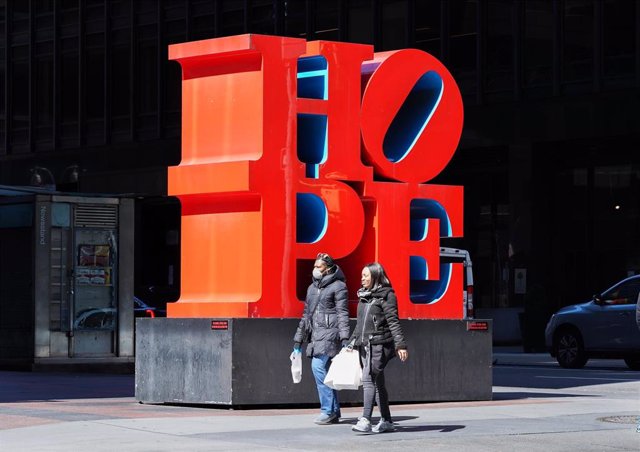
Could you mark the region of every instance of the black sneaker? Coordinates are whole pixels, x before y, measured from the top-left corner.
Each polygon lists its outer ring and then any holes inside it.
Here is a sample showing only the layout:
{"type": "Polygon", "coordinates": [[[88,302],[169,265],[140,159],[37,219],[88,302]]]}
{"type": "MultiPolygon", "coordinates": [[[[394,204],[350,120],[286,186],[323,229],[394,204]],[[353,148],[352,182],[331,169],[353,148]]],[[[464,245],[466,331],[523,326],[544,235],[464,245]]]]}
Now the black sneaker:
{"type": "Polygon", "coordinates": [[[322,413],[321,415],[317,417],[314,421],[315,424],[322,425],[326,425],[339,422],[339,418],[337,414],[333,413],[332,414],[328,414],[322,413]]]}

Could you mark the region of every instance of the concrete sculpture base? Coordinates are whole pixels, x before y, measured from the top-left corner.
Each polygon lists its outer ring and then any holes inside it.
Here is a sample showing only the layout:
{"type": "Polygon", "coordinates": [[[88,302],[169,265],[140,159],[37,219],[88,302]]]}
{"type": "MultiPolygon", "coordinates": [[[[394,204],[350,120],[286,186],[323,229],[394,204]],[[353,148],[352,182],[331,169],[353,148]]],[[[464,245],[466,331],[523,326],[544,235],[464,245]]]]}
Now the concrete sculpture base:
{"type": "MultiPolygon", "coordinates": [[[[220,319],[202,318],[137,318],[136,336],[135,393],[137,401],[149,403],[208,404],[234,406],[300,404],[318,404],[318,397],[310,366],[311,359],[304,358],[302,383],[292,383],[289,358],[292,348],[292,338],[298,323],[298,319],[261,319],[239,318],[220,319]]],[[[392,360],[385,371],[391,402],[419,402],[488,400],[492,399],[492,325],[490,320],[401,320],[410,353],[409,361],[403,363],[396,359],[392,360]]],[[[362,389],[355,391],[340,391],[340,401],[348,403],[361,403],[362,389]]]]}

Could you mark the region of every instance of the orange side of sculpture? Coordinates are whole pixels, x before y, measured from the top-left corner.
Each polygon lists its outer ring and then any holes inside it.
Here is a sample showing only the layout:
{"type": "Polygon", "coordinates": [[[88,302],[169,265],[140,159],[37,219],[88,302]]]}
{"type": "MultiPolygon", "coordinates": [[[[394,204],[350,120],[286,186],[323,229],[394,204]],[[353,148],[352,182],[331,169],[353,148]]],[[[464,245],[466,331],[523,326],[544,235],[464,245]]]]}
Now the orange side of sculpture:
{"type": "Polygon", "coordinates": [[[256,35],[245,35],[169,46],[169,57],[182,65],[183,107],[182,162],[169,170],[169,194],[179,197],[182,204],[181,265],[181,298],[167,307],[169,317],[298,317],[304,305],[296,296],[296,288],[308,284],[314,256],[319,252],[330,252],[346,272],[351,296],[357,291],[361,266],[378,259],[388,271],[399,296],[400,316],[415,318],[461,318],[462,272],[456,265],[447,275],[436,300],[429,300],[419,293],[423,281],[440,281],[439,245],[441,236],[462,236],[462,188],[423,184],[437,175],[454,154],[462,129],[462,103],[456,84],[444,66],[431,56],[415,49],[374,55],[372,46],[256,35]]]}

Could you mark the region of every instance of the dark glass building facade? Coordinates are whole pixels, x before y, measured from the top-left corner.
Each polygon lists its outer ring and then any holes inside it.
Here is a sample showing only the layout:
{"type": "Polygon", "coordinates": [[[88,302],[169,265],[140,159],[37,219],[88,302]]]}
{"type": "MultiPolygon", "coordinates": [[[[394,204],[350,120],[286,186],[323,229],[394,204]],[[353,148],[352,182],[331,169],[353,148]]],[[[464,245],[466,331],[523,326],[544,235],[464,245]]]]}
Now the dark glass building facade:
{"type": "Polygon", "coordinates": [[[470,250],[474,265],[477,309],[520,308],[532,300],[545,313],[586,298],[640,269],[640,3],[626,0],[69,0],[0,0],[0,184],[55,186],[58,190],[88,193],[128,193],[145,197],[138,210],[141,234],[136,257],[136,293],[160,303],[176,296],[178,288],[177,265],[176,204],[162,201],[166,191],[166,168],[180,161],[180,66],[166,58],[168,44],[246,33],[256,33],[373,44],[376,51],[414,47],[433,54],[448,67],[459,84],[465,104],[465,125],[459,150],[448,168],[433,182],[465,185],[465,237],[449,244],[470,250]]]}

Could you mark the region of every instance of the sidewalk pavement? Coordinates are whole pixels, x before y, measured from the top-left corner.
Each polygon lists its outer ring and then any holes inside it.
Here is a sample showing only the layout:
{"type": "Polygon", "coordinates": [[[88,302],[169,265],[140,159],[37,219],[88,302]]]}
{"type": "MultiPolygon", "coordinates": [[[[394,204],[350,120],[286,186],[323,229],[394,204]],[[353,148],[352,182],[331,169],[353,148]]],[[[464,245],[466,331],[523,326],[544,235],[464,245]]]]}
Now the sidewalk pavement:
{"type": "Polygon", "coordinates": [[[556,366],[558,365],[557,361],[548,353],[524,353],[521,346],[493,346],[493,353],[494,365],[533,365],[556,366]]]}
{"type": "MultiPolygon", "coordinates": [[[[413,450],[502,451],[571,451],[640,450],[640,434],[635,433],[634,421],[638,411],[639,378],[625,370],[618,382],[554,390],[530,388],[494,387],[494,399],[490,401],[392,405],[392,412],[398,427],[395,433],[363,435],[350,431],[361,411],[360,407],[343,407],[341,423],[327,426],[313,425],[318,408],[287,408],[236,410],[221,408],[139,404],[134,399],[134,379],[132,375],[118,375],[0,372],[0,451],[132,451],[279,451],[382,450],[386,452],[413,450]]],[[[548,354],[526,354],[498,347],[493,355],[497,366],[514,366],[513,372],[519,372],[515,366],[543,366],[555,371],[557,364],[548,354]]]]}
{"type": "MultiPolygon", "coordinates": [[[[538,366],[559,368],[557,360],[548,353],[526,353],[522,352],[522,347],[514,346],[493,346],[493,362],[494,366],[498,365],[505,366],[538,366]]],[[[591,359],[584,368],[613,368],[628,369],[623,359],[591,359]]]]}

